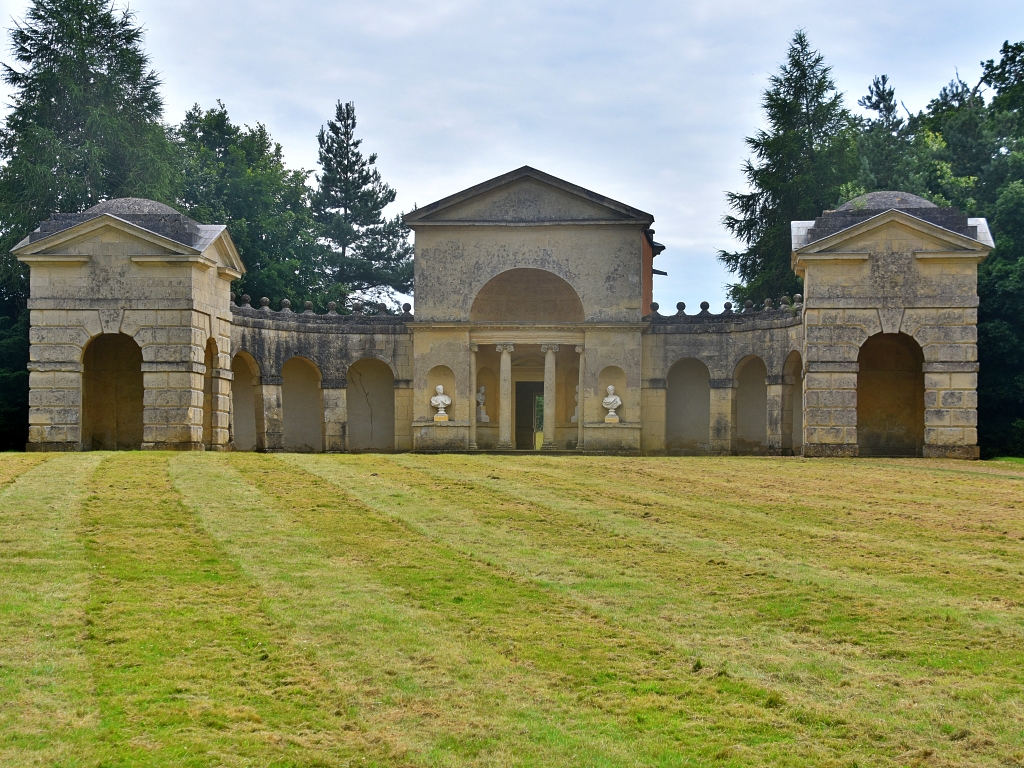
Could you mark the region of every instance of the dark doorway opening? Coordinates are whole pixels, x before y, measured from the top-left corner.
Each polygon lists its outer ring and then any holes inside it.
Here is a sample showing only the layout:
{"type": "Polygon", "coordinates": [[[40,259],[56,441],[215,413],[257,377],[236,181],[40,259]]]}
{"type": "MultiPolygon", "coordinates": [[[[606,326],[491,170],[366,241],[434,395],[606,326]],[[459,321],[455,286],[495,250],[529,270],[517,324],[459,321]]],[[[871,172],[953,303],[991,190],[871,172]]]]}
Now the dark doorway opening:
{"type": "Polygon", "coordinates": [[[515,444],[517,450],[536,450],[536,434],[543,431],[543,399],[544,386],[543,382],[516,382],[515,423],[515,444]]]}

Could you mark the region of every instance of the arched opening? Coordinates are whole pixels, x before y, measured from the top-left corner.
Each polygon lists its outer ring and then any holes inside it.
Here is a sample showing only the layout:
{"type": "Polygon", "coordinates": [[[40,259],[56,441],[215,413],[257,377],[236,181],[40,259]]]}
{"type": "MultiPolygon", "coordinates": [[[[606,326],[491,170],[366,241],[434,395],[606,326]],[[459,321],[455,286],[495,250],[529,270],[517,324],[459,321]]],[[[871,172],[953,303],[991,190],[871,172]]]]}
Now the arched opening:
{"type": "Polygon", "coordinates": [[[348,449],[354,451],[388,451],[394,449],[395,415],[394,376],[390,367],[382,361],[368,358],[360,360],[348,368],[347,379],[348,449]]]}
{"type": "Polygon", "coordinates": [[[799,352],[793,351],[787,356],[783,369],[782,436],[782,455],[801,455],[803,446],[803,397],[802,360],[799,352]]]}
{"type": "Polygon", "coordinates": [[[232,360],[233,379],[231,384],[232,402],[232,426],[234,449],[241,451],[252,451],[258,448],[258,430],[257,425],[259,421],[257,403],[258,399],[257,386],[260,377],[258,364],[252,357],[243,352],[238,352],[232,360]]]}
{"type": "Polygon", "coordinates": [[[572,286],[559,276],[541,269],[513,269],[502,273],[492,279],[481,288],[473,303],[470,314],[470,320],[476,322],[510,322],[579,323],[584,321],[584,311],[581,301],[572,286]]]}
{"type": "Polygon", "coordinates": [[[324,412],[323,408],[320,371],[315,364],[305,358],[293,357],[286,362],[282,369],[283,422],[282,441],[285,450],[299,452],[321,452],[323,448],[323,426],[324,412]]]}
{"type": "Polygon", "coordinates": [[[205,371],[203,385],[203,426],[202,443],[206,449],[213,449],[213,408],[214,398],[213,373],[218,361],[219,350],[215,339],[210,338],[206,345],[204,361],[205,371]]]}
{"type": "Polygon", "coordinates": [[[737,366],[735,376],[736,390],[736,452],[742,454],[759,454],[765,452],[767,440],[767,370],[763,361],[757,356],[751,356],[742,360],[737,366]]]}
{"type": "Polygon", "coordinates": [[[924,434],[924,393],[923,354],[919,344],[910,336],[903,334],[875,334],[863,344],[858,355],[857,404],[857,428],[859,456],[920,456],[923,448],[924,434]]]}
{"type": "Polygon", "coordinates": [[[666,402],[666,451],[672,455],[694,455],[708,452],[710,437],[710,375],[707,366],[698,359],[688,358],[677,361],[669,371],[667,379],[666,402]]]}
{"type": "MultiPolygon", "coordinates": [[[[614,386],[615,393],[623,402],[622,406],[615,410],[620,422],[630,421],[631,417],[635,420],[635,415],[629,412],[626,403],[626,377],[623,369],[617,366],[607,366],[600,371],[598,378],[598,386],[597,399],[599,407],[607,394],[608,385],[614,386]]],[[[602,422],[608,412],[602,405],[599,412],[602,422]]]]}
{"type": "Polygon", "coordinates": [[[132,337],[121,333],[99,335],[89,342],[83,357],[83,386],[82,435],[83,447],[88,450],[140,450],[143,440],[143,403],[144,389],[142,367],[143,358],[141,349],[132,337]]]}

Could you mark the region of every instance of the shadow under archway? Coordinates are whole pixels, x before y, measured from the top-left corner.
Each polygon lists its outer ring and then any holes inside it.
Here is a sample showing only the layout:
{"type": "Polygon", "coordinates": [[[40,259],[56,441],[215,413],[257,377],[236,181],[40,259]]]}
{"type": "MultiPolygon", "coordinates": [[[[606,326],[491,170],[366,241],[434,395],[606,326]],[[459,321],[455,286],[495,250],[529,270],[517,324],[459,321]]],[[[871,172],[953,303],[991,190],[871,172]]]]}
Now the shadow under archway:
{"type": "Polygon", "coordinates": [[[857,400],[857,429],[858,451],[860,456],[922,456],[924,440],[924,394],[923,353],[917,341],[904,333],[884,334],[869,337],[861,347],[858,357],[857,400]]]}
{"type": "Polygon", "coordinates": [[[82,446],[87,450],[137,450],[141,448],[143,437],[144,386],[142,368],[143,357],[141,349],[133,338],[124,334],[100,334],[90,341],[83,356],[82,446]]]}

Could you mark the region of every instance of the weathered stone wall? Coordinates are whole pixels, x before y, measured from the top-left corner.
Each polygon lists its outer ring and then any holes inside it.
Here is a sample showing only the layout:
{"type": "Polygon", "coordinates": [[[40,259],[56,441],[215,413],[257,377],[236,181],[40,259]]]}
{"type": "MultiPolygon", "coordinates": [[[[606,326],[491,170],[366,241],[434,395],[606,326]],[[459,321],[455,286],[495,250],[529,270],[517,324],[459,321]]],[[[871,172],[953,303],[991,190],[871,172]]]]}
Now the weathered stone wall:
{"type": "Polygon", "coordinates": [[[650,453],[666,452],[666,398],[669,375],[673,365],[681,360],[696,359],[708,368],[711,410],[710,427],[706,448],[695,448],[694,452],[705,450],[719,455],[744,451],[769,454],[782,454],[785,398],[800,401],[799,389],[785,383],[784,374],[787,358],[803,349],[802,305],[736,314],[729,307],[723,314],[710,314],[705,303],[700,314],[686,315],[683,308],[674,316],[662,316],[656,312],[647,318],[651,329],[643,338],[643,451],[650,453]],[[767,408],[764,416],[766,439],[762,445],[740,446],[737,433],[738,415],[737,411],[738,369],[743,361],[759,357],[767,370],[767,408]]]}
{"type": "Polygon", "coordinates": [[[271,451],[284,450],[283,431],[282,369],[288,360],[297,357],[310,361],[318,369],[321,379],[324,430],[323,449],[331,452],[347,450],[347,392],[349,367],[362,359],[378,360],[389,366],[394,377],[394,450],[412,450],[412,337],[405,323],[412,321],[412,316],[317,315],[311,312],[273,311],[266,307],[233,306],[232,344],[234,349],[249,356],[258,368],[257,377],[262,411],[256,420],[265,423],[262,448],[271,451]]]}

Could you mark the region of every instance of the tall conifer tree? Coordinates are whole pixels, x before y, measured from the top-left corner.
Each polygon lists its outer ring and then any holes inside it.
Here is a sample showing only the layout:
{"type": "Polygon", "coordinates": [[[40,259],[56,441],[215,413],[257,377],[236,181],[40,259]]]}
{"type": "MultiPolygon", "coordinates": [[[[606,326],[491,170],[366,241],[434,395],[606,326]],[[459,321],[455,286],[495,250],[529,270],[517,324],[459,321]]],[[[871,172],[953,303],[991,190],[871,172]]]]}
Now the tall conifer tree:
{"type": "Polygon", "coordinates": [[[11,108],[0,131],[0,449],[23,446],[27,427],[28,354],[27,271],[9,255],[10,248],[53,212],[78,212],[107,198],[138,195],[172,203],[180,176],[175,150],[161,121],[163,103],[159,91],[160,82],[143,47],[143,31],[129,10],[116,8],[112,0],[33,0],[23,20],[10,31],[13,65],[3,64],[2,77],[13,90],[11,108]]]}
{"type": "Polygon", "coordinates": [[[805,32],[798,30],[791,41],[786,61],[772,78],[761,102],[769,126],[745,140],[754,157],[742,166],[750,191],[727,193],[728,202],[737,215],[724,217],[724,226],[748,248],[739,252],[719,251],[719,257],[742,281],[729,287],[733,299],[760,301],[800,290],[798,281],[790,267],[791,240],[790,221],[812,219],[839,202],[842,185],[853,178],[856,160],[854,124],[821,53],[812,49],[805,32]]]}
{"type": "Polygon", "coordinates": [[[408,239],[408,231],[399,215],[392,219],[384,218],[383,209],[395,200],[396,192],[382,180],[379,170],[375,166],[377,154],[364,156],[360,150],[361,139],[355,138],[356,118],[354,103],[338,101],[335,118],[318,135],[320,164],[322,169],[313,202],[314,215],[332,249],[322,263],[322,272],[338,297],[353,293],[378,299],[384,298],[393,290],[408,292],[412,286],[412,248],[408,239]]]}

